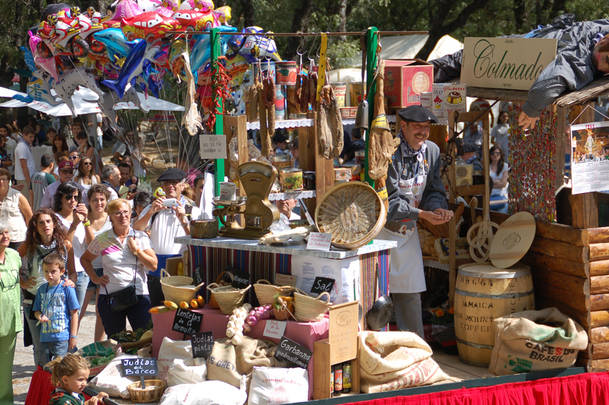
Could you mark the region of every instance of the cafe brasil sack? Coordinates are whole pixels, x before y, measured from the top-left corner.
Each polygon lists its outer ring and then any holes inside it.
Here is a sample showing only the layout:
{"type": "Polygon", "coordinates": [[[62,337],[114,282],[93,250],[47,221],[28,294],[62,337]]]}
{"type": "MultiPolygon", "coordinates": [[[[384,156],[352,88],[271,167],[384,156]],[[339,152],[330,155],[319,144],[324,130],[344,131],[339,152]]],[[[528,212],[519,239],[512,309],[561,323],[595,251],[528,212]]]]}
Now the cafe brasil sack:
{"type": "Polygon", "coordinates": [[[588,342],[588,336],[580,325],[562,313],[557,309],[552,307],[537,311],[533,310],[514,313],[494,320],[495,332],[495,344],[491,356],[489,371],[497,375],[502,375],[540,370],[571,367],[575,362],[579,350],[586,349],[588,342]]]}

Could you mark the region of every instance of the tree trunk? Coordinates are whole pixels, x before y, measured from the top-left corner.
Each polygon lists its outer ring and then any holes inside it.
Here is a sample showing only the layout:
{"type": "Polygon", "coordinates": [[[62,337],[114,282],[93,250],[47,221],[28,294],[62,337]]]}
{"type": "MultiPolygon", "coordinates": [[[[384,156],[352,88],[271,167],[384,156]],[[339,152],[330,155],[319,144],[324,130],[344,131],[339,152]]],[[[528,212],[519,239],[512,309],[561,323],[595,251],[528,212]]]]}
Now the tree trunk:
{"type": "Polygon", "coordinates": [[[242,0],[243,14],[243,26],[246,27],[255,25],[255,12],[253,4],[253,0],[242,0]]]}
{"type": "Polygon", "coordinates": [[[515,21],[516,32],[522,32],[525,25],[526,19],[526,7],[525,0],[514,0],[513,5],[514,23],[515,21]]]}
{"type": "MultiPolygon", "coordinates": [[[[346,0],[340,0],[339,3],[339,26],[338,28],[339,32],[346,32],[347,22],[347,5],[348,1],[346,0]]],[[[345,40],[347,39],[346,36],[341,36],[340,39],[344,41],[345,40]]]]}
{"type": "MultiPolygon", "coordinates": [[[[295,33],[300,32],[308,32],[308,26],[311,14],[313,10],[313,6],[314,0],[303,0],[300,4],[295,10],[294,15],[292,20],[291,31],[295,33]]],[[[286,49],[284,58],[287,60],[291,59],[295,56],[298,47],[299,41],[293,40],[288,42],[286,49]]]]}

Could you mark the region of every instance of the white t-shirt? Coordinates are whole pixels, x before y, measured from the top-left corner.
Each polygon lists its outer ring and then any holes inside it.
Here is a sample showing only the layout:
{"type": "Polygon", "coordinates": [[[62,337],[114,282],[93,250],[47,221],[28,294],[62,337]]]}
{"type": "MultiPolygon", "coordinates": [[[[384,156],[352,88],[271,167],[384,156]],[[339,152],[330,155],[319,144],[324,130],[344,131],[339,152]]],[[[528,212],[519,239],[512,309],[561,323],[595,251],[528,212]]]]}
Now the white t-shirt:
{"type": "MultiPolygon", "coordinates": [[[[172,255],[179,254],[183,249],[183,245],[174,241],[176,237],[187,236],[175,212],[171,209],[164,209],[152,216],[148,223],[151,231],[151,245],[156,254],[167,255],[172,255]]],[[[199,219],[201,211],[198,207],[192,205],[191,219],[199,219]]],[[[151,206],[149,204],[141,213],[139,218],[143,217],[150,210],[151,206]]],[[[183,195],[180,199],[180,202],[184,208],[187,202],[183,195]]]]}
{"type": "MultiPolygon", "coordinates": [[[[134,278],[134,271],[136,271],[135,277],[136,295],[148,295],[146,272],[143,265],[132,253],[128,246],[128,241],[126,237],[122,244],[112,228],[97,236],[89,245],[87,250],[94,255],[102,257],[102,267],[105,275],[109,276],[109,282],[100,288],[100,294],[110,294],[127,287],[133,284],[134,278]]],[[[135,235],[139,248],[143,250],[151,249],[150,240],[145,232],[135,231],[131,229],[128,234],[131,236],[135,235]]]]}
{"type": "Polygon", "coordinates": [[[21,165],[20,160],[25,158],[28,168],[30,177],[36,173],[35,164],[31,148],[25,141],[21,140],[17,145],[14,152],[15,158],[14,164],[15,168],[15,172],[14,175],[16,180],[21,181],[26,180],[21,165]]]}
{"type": "MultiPolygon", "coordinates": [[[[74,256],[74,267],[76,272],[80,272],[85,271],[80,262],[80,259],[86,250],[85,236],[85,232],[83,224],[79,223],[74,233],[72,244],[74,256]]],[[[64,228],[67,233],[71,225],[71,223],[63,217],[60,214],[56,213],[57,218],[59,219],[64,228]]]]}

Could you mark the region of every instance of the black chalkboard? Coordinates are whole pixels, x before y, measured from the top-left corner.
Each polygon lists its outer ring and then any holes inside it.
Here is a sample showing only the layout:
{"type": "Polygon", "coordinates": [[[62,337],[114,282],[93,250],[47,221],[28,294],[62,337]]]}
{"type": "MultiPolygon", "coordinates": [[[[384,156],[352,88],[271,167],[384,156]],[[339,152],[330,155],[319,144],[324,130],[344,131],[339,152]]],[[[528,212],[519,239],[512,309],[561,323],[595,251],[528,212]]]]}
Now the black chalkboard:
{"type": "Polygon", "coordinates": [[[193,358],[203,358],[207,359],[212,350],[214,344],[214,340],[212,332],[199,332],[191,335],[191,339],[192,349],[193,358]]]}
{"type": "Polygon", "coordinates": [[[331,278],[321,277],[316,277],[312,285],[311,293],[320,294],[323,292],[327,292],[330,293],[335,283],[335,280],[331,278]]]}
{"type": "Polygon", "coordinates": [[[312,356],[312,352],[302,345],[285,337],[282,337],[279,343],[277,350],[275,354],[275,358],[282,360],[286,360],[291,363],[299,367],[306,368],[312,356]]]}
{"type": "Polygon", "coordinates": [[[192,335],[200,331],[201,324],[203,319],[203,314],[196,312],[185,310],[178,308],[175,315],[172,330],[182,333],[186,335],[192,335]]]}
{"type": "Polygon", "coordinates": [[[157,360],[153,358],[146,358],[136,357],[138,358],[123,359],[121,360],[122,364],[122,374],[124,377],[131,376],[153,376],[157,375],[157,360]]]}

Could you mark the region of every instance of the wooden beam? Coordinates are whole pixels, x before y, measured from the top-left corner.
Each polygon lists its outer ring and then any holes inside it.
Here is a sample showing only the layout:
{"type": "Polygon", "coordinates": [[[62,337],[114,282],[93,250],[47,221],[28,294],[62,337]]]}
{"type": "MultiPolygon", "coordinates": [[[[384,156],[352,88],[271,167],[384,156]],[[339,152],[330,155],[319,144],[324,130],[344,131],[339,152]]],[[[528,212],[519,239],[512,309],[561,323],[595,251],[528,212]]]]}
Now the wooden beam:
{"type": "Polygon", "coordinates": [[[572,224],[574,228],[580,228],[582,229],[598,227],[599,224],[598,219],[598,203],[596,193],[584,193],[582,194],[577,194],[569,196],[572,212],[572,224]]]}
{"type": "Polygon", "coordinates": [[[524,261],[532,267],[534,271],[549,271],[556,272],[582,278],[587,278],[590,274],[590,268],[591,264],[587,263],[579,263],[564,259],[546,255],[541,253],[533,252],[529,252],[525,257],[524,261]]]}
{"type": "MultiPolygon", "coordinates": [[[[585,329],[589,329],[591,326],[590,312],[586,310],[577,309],[570,305],[572,302],[566,302],[558,301],[556,297],[551,290],[546,293],[544,292],[536,293],[535,299],[536,301],[536,308],[556,307],[558,309],[564,314],[572,318],[577,322],[585,329]]],[[[558,294],[564,295],[565,291],[559,291],[558,294]]]]}
{"type": "MultiPolygon", "coordinates": [[[[230,157],[229,144],[233,138],[237,137],[238,162],[237,166],[248,161],[249,161],[249,156],[247,134],[247,121],[245,115],[232,116],[230,115],[224,115],[223,130],[226,136],[227,148],[227,156],[230,157]]],[[[228,176],[231,172],[231,168],[236,174],[236,168],[231,163],[230,159],[226,159],[226,173],[228,176]]]]}
{"type": "Polygon", "coordinates": [[[467,89],[467,97],[476,97],[489,99],[494,100],[517,101],[526,101],[528,97],[528,91],[503,89],[472,87],[468,86],[467,89]]]}
{"type": "Polygon", "coordinates": [[[556,276],[541,277],[533,275],[535,290],[535,296],[545,297],[551,300],[551,306],[558,306],[561,304],[567,305],[573,309],[582,312],[586,312],[590,310],[589,293],[584,290],[589,290],[588,281],[575,278],[568,279],[561,283],[561,275],[559,274],[556,276]],[[573,282],[574,279],[583,282],[573,282]]]}
{"type": "Polygon", "coordinates": [[[591,345],[591,357],[593,360],[600,359],[609,359],[609,343],[596,343],[591,345]]]}
{"type": "Polygon", "coordinates": [[[589,335],[591,344],[592,343],[605,343],[609,342],[609,327],[604,326],[604,327],[591,328],[589,335]]]}
{"type": "MultiPolygon", "coordinates": [[[[609,79],[603,77],[603,78],[596,80],[579,90],[569,92],[558,98],[555,102],[557,106],[563,107],[572,106],[578,104],[582,104],[595,99],[600,95],[606,93],[609,88],[609,79]]],[[[470,96],[470,89],[468,86],[468,96],[470,96]]]]}
{"type": "Polygon", "coordinates": [[[592,243],[589,245],[590,251],[590,260],[592,261],[596,260],[609,259],[609,243],[592,243]]]}
{"type": "Polygon", "coordinates": [[[609,370],[609,359],[604,359],[600,360],[591,360],[588,364],[587,368],[588,372],[602,371],[609,370]]]}
{"type": "Polygon", "coordinates": [[[602,294],[594,294],[590,296],[590,309],[594,311],[601,310],[609,310],[609,294],[605,293],[600,293],[602,294]]]}
{"type": "Polygon", "coordinates": [[[577,229],[570,226],[556,223],[552,223],[536,220],[536,237],[553,240],[560,241],[578,246],[584,246],[588,244],[588,230],[584,229],[577,229]]]}
{"type": "Polygon", "coordinates": [[[593,328],[604,326],[609,326],[609,310],[601,310],[599,311],[590,311],[590,327],[593,328]]]}
{"type": "Polygon", "coordinates": [[[609,243],[609,227],[601,227],[597,228],[591,228],[584,230],[590,243],[609,243]]]}
{"type": "Polygon", "coordinates": [[[590,277],[590,294],[604,294],[609,293],[609,275],[605,275],[601,276],[594,276],[590,277]]]}
{"type": "Polygon", "coordinates": [[[589,248],[586,246],[576,246],[568,243],[542,238],[536,238],[531,246],[531,250],[535,252],[580,263],[585,263],[589,262],[589,248]]]}
{"type": "Polygon", "coordinates": [[[589,263],[590,269],[590,276],[606,275],[609,274],[609,260],[601,260],[597,261],[593,261],[589,263]]]}

